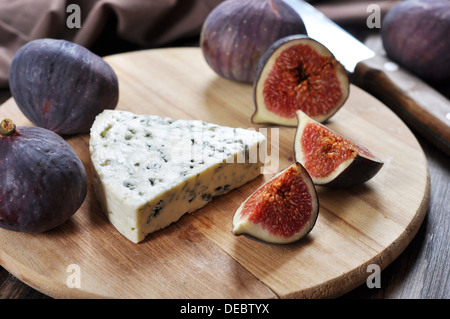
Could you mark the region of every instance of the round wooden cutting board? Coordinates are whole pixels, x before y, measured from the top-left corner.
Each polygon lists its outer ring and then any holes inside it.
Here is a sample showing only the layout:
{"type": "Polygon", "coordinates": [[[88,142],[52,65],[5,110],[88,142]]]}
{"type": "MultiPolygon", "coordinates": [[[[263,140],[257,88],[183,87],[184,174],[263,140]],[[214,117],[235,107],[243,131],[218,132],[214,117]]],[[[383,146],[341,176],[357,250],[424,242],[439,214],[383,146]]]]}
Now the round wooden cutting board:
{"type": "MultiPolygon", "coordinates": [[[[216,198],[206,206],[165,229],[150,235],[142,243],[134,244],[123,236],[110,224],[101,210],[90,181],[88,196],[80,209],[68,222],[56,229],[42,234],[26,234],[0,229],[0,264],[25,283],[52,297],[59,298],[331,298],[339,296],[364,283],[373,271],[372,264],[383,269],[399,255],[414,237],[427,211],[430,187],[427,163],[423,151],[412,133],[392,111],[368,94],[353,85],[347,103],[325,125],[366,147],[385,162],[384,166],[374,178],[363,185],[344,190],[317,187],[320,204],[319,218],[312,232],[297,243],[286,245],[267,244],[231,234],[232,218],[240,203],[274,173],[288,166],[294,160],[293,143],[296,128],[254,125],[249,120],[254,110],[251,85],[237,83],[218,77],[206,64],[199,48],[179,48],[140,51],[106,57],[119,76],[120,98],[117,109],[127,110],[140,114],[152,114],[181,119],[196,119],[232,127],[255,128],[268,136],[270,161],[266,165],[266,172],[253,181],[225,195],[216,198]]],[[[79,135],[67,139],[83,161],[90,178],[89,135],[79,135]]],[[[10,117],[19,125],[31,125],[11,98],[0,109],[0,118],[10,117]]]]}

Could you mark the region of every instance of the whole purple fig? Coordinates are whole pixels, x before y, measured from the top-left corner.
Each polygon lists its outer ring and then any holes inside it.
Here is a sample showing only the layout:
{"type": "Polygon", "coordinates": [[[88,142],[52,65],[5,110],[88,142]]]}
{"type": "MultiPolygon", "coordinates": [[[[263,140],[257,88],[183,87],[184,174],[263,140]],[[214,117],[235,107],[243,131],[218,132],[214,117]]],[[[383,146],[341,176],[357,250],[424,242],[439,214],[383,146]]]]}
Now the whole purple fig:
{"type": "Polygon", "coordinates": [[[385,16],[382,22],[381,34],[384,48],[389,57],[425,80],[433,81],[450,80],[450,1],[446,0],[411,0],[401,2],[392,8],[385,16]]]}
{"type": "Polygon", "coordinates": [[[116,107],[119,95],[118,80],[114,70],[103,59],[84,47],[65,40],[44,38],[29,42],[20,48],[14,57],[10,68],[9,81],[11,93],[17,105],[27,118],[34,124],[59,134],[66,135],[82,133],[88,133],[95,117],[105,109],[112,109],[116,107]]]}
{"type": "Polygon", "coordinates": [[[82,204],[87,194],[88,181],[86,172],[83,164],[73,149],[63,138],[49,130],[38,127],[16,127],[11,120],[5,119],[0,124],[0,227],[9,230],[31,233],[40,233],[54,228],[62,224],[74,214],[82,204]]]}
{"type": "Polygon", "coordinates": [[[306,34],[306,29],[302,19],[292,8],[281,0],[227,0],[218,5],[208,16],[203,25],[200,38],[200,45],[205,59],[211,68],[219,75],[228,79],[248,83],[253,83],[256,77],[257,67],[259,60],[273,42],[285,36],[296,34],[306,34]]]}

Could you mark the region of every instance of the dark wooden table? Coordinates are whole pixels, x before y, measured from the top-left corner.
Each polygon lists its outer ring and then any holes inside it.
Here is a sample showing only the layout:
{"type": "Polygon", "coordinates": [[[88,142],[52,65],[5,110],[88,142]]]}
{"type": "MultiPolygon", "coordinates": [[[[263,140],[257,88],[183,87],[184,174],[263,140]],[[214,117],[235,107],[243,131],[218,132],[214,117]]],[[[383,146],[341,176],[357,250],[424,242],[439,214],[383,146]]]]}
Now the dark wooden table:
{"type": "MultiPolygon", "coordinates": [[[[345,299],[450,299],[450,261],[449,257],[450,235],[450,158],[420,136],[416,135],[427,157],[431,182],[431,195],[429,207],[426,217],[416,236],[400,256],[381,272],[381,288],[369,288],[365,283],[340,298],[345,299]]],[[[6,270],[0,266],[0,299],[46,299],[51,298],[28,286],[13,276],[6,270]]],[[[0,105],[11,96],[9,91],[0,89],[0,105]]],[[[357,25],[355,30],[349,27],[348,31],[360,31],[361,27],[357,25]]],[[[353,33],[362,40],[367,34],[362,34],[353,33]]],[[[188,41],[187,46],[192,43],[188,41]]],[[[446,94],[448,96],[448,88],[446,94]]]]}

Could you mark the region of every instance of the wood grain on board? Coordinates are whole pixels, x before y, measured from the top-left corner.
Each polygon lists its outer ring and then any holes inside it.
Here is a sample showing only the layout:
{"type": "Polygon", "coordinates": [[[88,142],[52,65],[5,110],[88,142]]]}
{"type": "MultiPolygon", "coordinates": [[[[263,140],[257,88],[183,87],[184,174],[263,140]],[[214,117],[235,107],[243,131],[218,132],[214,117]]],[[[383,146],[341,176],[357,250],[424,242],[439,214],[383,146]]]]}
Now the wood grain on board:
{"type": "MultiPolygon", "coordinates": [[[[15,276],[32,287],[54,298],[327,298],[339,296],[364,283],[369,275],[367,266],[376,263],[382,270],[401,253],[415,235],[427,211],[430,191],[427,162],[419,143],[403,122],[388,108],[368,94],[353,85],[347,103],[325,125],[365,146],[384,161],[384,166],[375,177],[364,185],[344,190],[317,187],[320,204],[319,218],[312,232],[299,242],[288,245],[271,245],[231,234],[231,222],[235,211],[243,200],[274,173],[289,165],[294,159],[293,144],[295,128],[255,125],[249,121],[254,109],[251,85],[237,83],[220,78],[207,66],[198,48],[171,48],[133,52],[106,57],[119,76],[120,100],[117,108],[141,114],[152,114],[187,119],[197,119],[222,125],[247,128],[252,127],[268,133],[268,152],[271,159],[264,174],[242,187],[215,199],[206,206],[165,229],[151,235],[140,244],[134,244],[117,232],[100,209],[90,181],[88,196],[79,211],[64,225],[46,233],[34,235],[0,230],[0,264],[15,276]],[[80,268],[80,288],[69,288],[70,264],[80,268]]],[[[82,160],[90,176],[89,135],[81,135],[67,138],[82,160]]],[[[31,125],[11,99],[0,107],[0,118],[11,117],[19,125],[31,125]]]]}

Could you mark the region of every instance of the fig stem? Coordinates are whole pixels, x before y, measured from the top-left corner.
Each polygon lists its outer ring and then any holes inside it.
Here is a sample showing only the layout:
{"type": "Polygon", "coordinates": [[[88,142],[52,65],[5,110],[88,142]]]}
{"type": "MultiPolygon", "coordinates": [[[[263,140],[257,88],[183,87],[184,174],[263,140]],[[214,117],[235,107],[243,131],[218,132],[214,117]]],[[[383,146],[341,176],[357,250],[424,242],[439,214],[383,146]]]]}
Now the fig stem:
{"type": "Polygon", "coordinates": [[[0,135],[3,137],[10,136],[17,132],[16,127],[16,126],[12,120],[10,119],[3,119],[0,123],[0,135]]]}

